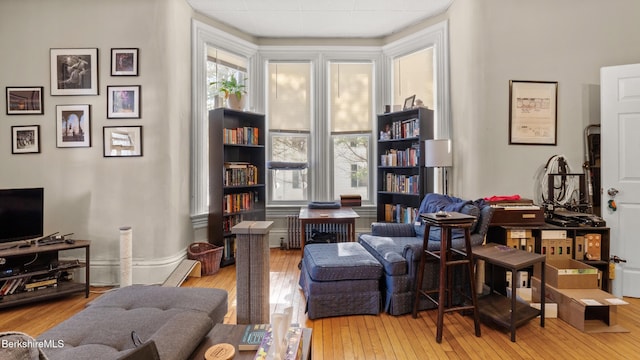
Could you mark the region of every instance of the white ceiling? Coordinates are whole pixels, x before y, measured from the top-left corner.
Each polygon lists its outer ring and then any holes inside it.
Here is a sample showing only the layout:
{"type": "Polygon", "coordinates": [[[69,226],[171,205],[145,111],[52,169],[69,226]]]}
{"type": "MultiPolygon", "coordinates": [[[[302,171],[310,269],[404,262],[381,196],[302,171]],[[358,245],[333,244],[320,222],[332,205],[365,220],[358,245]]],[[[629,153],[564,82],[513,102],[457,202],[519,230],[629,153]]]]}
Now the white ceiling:
{"type": "Polygon", "coordinates": [[[257,37],[294,38],[306,37],[327,38],[344,38],[373,38],[389,35],[432,16],[439,14],[448,8],[454,0],[187,0],[194,10],[206,16],[257,37]]]}

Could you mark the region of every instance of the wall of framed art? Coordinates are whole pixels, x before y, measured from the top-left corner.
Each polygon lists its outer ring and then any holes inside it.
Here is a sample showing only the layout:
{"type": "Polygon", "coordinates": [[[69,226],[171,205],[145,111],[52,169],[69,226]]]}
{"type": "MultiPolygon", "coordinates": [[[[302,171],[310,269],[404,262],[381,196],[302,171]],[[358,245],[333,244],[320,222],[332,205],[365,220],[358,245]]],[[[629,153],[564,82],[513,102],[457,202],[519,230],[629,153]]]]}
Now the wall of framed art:
{"type": "Polygon", "coordinates": [[[189,138],[190,92],[190,22],[193,14],[186,1],[166,0],[115,0],[108,2],[85,2],[81,0],[52,0],[37,3],[38,11],[33,10],[34,1],[0,2],[0,47],[7,50],[0,55],[0,88],[5,94],[0,100],[0,188],[45,187],[45,232],[75,233],[75,238],[93,239],[91,264],[92,284],[118,284],[118,230],[123,225],[131,226],[134,234],[134,257],[141,259],[133,271],[135,283],[154,283],[163,281],[182,258],[193,234],[189,213],[189,153],[184,141],[189,138]],[[17,29],[24,29],[26,24],[36,31],[24,31],[15,37],[17,29]]]}

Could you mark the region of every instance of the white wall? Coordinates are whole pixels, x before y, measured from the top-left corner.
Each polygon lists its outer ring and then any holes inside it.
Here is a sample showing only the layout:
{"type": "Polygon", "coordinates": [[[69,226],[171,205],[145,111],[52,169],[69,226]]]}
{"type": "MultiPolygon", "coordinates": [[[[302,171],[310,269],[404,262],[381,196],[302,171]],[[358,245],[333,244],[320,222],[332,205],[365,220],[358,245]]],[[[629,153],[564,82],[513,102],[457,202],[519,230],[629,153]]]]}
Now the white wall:
{"type": "Polygon", "coordinates": [[[0,188],[25,187],[45,187],[45,232],[75,233],[75,239],[91,239],[92,284],[118,284],[119,272],[119,226],[128,225],[133,227],[134,284],[161,282],[185,253],[185,248],[193,239],[189,211],[190,42],[190,28],[191,10],[183,0],[84,0],[22,0],[0,2],[0,85],[4,93],[4,86],[45,86],[44,116],[5,116],[5,101],[0,101],[0,188]],[[50,96],[49,48],[86,48],[99,48],[99,96],[50,96]],[[56,104],[91,104],[91,148],[56,148],[55,121],[56,104]],[[143,158],[104,158],[102,154],[102,127],[116,125],[143,125],[143,158]],[[106,119],[106,85],[141,85],[141,119],[106,119]],[[11,155],[10,126],[40,124],[41,154],[11,155]],[[110,77],[110,48],[131,47],[140,49],[139,77],[110,77]]]}
{"type": "Polygon", "coordinates": [[[562,0],[517,1],[509,0],[456,0],[448,12],[450,20],[452,117],[454,126],[454,192],[463,197],[473,198],[486,196],[519,194],[529,198],[533,197],[536,171],[554,154],[563,154],[568,159],[573,172],[581,172],[584,159],[584,130],[588,124],[599,123],[599,69],[603,66],[640,62],[640,28],[636,19],[640,11],[640,2],[632,0],[562,0]],[[508,145],[509,80],[558,81],[558,137],[557,146],[508,145]]]}

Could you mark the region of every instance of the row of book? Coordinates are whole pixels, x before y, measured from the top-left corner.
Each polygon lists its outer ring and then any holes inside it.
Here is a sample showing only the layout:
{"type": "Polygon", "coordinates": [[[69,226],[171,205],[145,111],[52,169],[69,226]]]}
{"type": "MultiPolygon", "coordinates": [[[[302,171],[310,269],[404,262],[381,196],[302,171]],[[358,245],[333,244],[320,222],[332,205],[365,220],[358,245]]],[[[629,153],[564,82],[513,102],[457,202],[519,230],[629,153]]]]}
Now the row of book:
{"type": "Polygon", "coordinates": [[[51,277],[36,278],[38,279],[27,277],[15,278],[4,281],[4,282],[0,288],[0,296],[4,296],[19,293],[25,291],[33,291],[53,287],[57,287],[58,281],[57,276],[49,276],[51,277]]]}
{"type": "Polygon", "coordinates": [[[287,345],[287,349],[282,357],[274,358],[268,351],[274,346],[272,333],[270,324],[253,324],[247,325],[242,338],[238,346],[238,350],[243,351],[256,351],[254,360],[297,360],[302,358],[302,346],[303,328],[296,326],[291,326],[288,331],[286,337],[287,345]]]}
{"type": "Polygon", "coordinates": [[[224,167],[225,167],[223,183],[224,183],[224,186],[234,186],[253,185],[258,184],[258,170],[256,166],[249,163],[243,162],[225,162],[224,167]]]}
{"type": "Polygon", "coordinates": [[[382,166],[419,166],[420,156],[420,147],[417,143],[404,150],[392,149],[388,150],[386,153],[381,155],[380,164],[382,166]]]}
{"type": "Polygon", "coordinates": [[[381,130],[380,135],[380,140],[400,139],[409,138],[419,137],[420,133],[419,119],[417,118],[410,119],[399,121],[395,121],[390,124],[386,125],[385,129],[381,130]]]}
{"type": "Polygon", "coordinates": [[[228,194],[223,197],[223,210],[224,214],[230,214],[248,210],[250,210],[253,208],[253,204],[256,199],[257,195],[253,192],[242,192],[244,193],[228,194]]]}
{"type": "Polygon", "coordinates": [[[418,194],[420,187],[420,175],[407,175],[397,174],[389,172],[385,172],[383,178],[383,191],[392,192],[414,194],[418,194]]]}
{"type": "Polygon", "coordinates": [[[404,223],[414,223],[418,215],[418,208],[404,205],[400,204],[385,204],[384,206],[385,214],[384,212],[385,222],[404,223]]]}
{"type": "Polygon", "coordinates": [[[255,127],[239,127],[237,128],[225,128],[223,134],[223,140],[224,144],[236,144],[259,145],[259,128],[255,127]]]}
{"type": "Polygon", "coordinates": [[[233,215],[225,216],[223,222],[223,231],[226,232],[231,232],[232,227],[236,225],[242,221],[243,219],[242,215],[238,214],[233,215]]]}

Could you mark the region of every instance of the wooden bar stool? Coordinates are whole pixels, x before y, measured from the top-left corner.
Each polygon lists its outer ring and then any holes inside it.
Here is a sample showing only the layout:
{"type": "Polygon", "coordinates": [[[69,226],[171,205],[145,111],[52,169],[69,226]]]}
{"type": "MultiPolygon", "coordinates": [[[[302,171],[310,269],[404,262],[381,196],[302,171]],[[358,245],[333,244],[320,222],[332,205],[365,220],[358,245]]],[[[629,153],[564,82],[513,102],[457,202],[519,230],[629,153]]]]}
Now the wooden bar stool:
{"type": "Polygon", "coordinates": [[[441,344],[444,313],[455,311],[473,310],[476,337],[481,337],[480,322],[476,296],[470,233],[470,228],[476,219],[475,217],[455,212],[430,213],[420,215],[426,224],[423,240],[423,253],[421,254],[415,287],[415,296],[412,317],[417,318],[418,307],[421,294],[438,306],[438,312],[436,341],[441,344]],[[452,301],[453,289],[453,266],[466,265],[468,272],[470,296],[461,291],[462,295],[472,303],[459,306],[453,306],[452,301]],[[421,289],[427,255],[440,260],[439,284],[437,289],[421,289]],[[432,226],[441,228],[440,250],[434,251],[428,251],[429,230],[432,226]],[[465,251],[452,248],[452,229],[463,229],[465,236],[465,251]],[[437,300],[432,294],[438,293],[437,300]]]}

